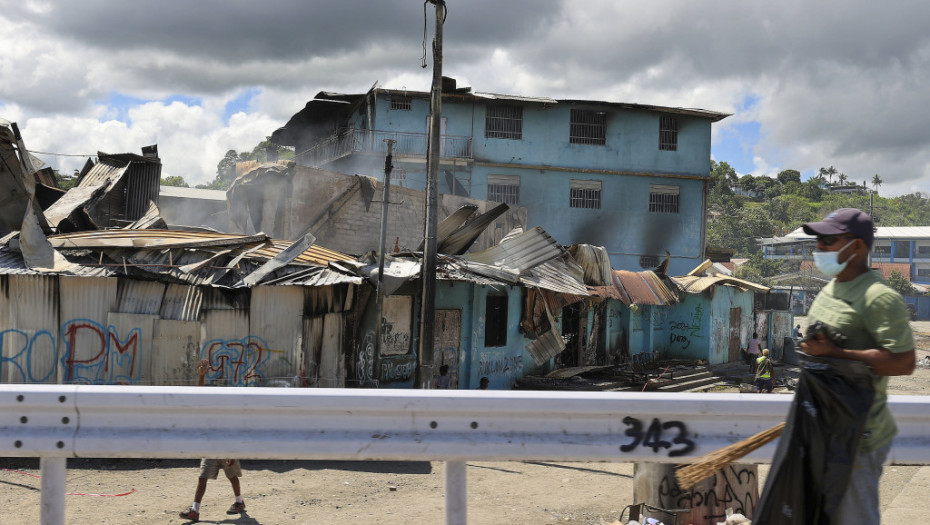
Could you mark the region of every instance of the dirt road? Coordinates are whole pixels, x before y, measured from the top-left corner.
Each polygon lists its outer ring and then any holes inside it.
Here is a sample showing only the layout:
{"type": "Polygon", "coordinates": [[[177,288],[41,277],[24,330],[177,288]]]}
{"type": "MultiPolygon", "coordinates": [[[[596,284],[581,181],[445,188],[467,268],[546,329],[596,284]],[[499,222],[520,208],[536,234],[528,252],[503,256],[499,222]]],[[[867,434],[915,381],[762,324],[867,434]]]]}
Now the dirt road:
{"type": "MultiPolygon", "coordinates": [[[[228,516],[224,513],[233,499],[227,480],[210,481],[202,507],[201,522],[251,525],[298,524],[444,524],[443,463],[271,461],[244,461],[243,491],[247,514],[228,516]]],[[[625,506],[633,502],[633,464],[504,462],[500,463],[468,462],[469,523],[475,525],[600,525],[615,522],[625,506]]],[[[66,497],[67,524],[145,524],[186,523],[177,514],[191,504],[196,483],[198,461],[192,460],[69,460],[66,490],[74,494],[66,497]]],[[[0,459],[0,523],[7,525],[39,523],[39,460],[0,459]]],[[[883,509],[910,505],[929,510],[925,497],[909,503],[896,499],[914,479],[922,480],[921,467],[889,467],[883,477],[881,487],[883,509]]],[[[890,394],[930,394],[930,370],[921,368],[913,376],[891,378],[890,394]]],[[[914,322],[919,359],[927,356],[930,345],[930,322],[914,322]]],[[[760,466],[760,477],[764,477],[768,467],[760,466]]]]}

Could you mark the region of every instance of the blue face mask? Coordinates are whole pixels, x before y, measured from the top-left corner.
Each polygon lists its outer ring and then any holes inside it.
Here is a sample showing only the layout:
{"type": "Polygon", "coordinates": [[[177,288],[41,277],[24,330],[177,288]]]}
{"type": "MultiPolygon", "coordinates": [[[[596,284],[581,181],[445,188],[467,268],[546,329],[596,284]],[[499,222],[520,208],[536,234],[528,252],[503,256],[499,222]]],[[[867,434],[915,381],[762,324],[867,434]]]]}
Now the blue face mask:
{"type": "Polygon", "coordinates": [[[856,239],[853,239],[838,251],[814,251],[812,255],[814,263],[818,270],[826,276],[833,277],[842,272],[848,264],[849,260],[841,263],[838,260],[838,256],[847,248],[854,243],[856,239]]]}

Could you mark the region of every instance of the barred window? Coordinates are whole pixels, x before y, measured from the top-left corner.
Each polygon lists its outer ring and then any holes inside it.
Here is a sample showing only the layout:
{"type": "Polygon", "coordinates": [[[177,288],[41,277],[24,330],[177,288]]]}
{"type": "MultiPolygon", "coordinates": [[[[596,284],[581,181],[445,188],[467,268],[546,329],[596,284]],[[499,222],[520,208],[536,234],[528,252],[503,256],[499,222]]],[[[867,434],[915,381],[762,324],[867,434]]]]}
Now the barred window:
{"type": "Polygon", "coordinates": [[[489,175],[487,186],[487,200],[511,205],[515,205],[519,203],[520,177],[507,175],[489,175]]]}
{"type": "Polygon", "coordinates": [[[570,208],[580,208],[601,209],[601,181],[593,180],[570,180],[570,208]]]}
{"type": "Polygon", "coordinates": [[[580,110],[572,109],[570,119],[570,143],[577,144],[606,145],[606,113],[590,110],[580,110]]]}
{"type": "Polygon", "coordinates": [[[879,256],[886,257],[890,257],[891,249],[890,245],[876,245],[873,249],[874,255],[879,256]]]}
{"type": "Polygon", "coordinates": [[[645,255],[640,257],[639,264],[642,268],[654,268],[658,267],[659,263],[659,256],[649,256],[645,255]]]}
{"type": "Polygon", "coordinates": [[[664,213],[679,213],[680,209],[680,187],[669,185],[650,185],[649,206],[649,212],[664,213]]]}
{"type": "Polygon", "coordinates": [[[930,277],[930,268],[918,268],[917,271],[917,276],[920,277],[930,277]]]}
{"type": "Polygon", "coordinates": [[[917,247],[917,251],[918,255],[926,256],[930,255],[930,246],[926,245],[918,245],[917,247]]]}
{"type": "Polygon", "coordinates": [[[664,115],[660,117],[659,150],[677,151],[677,144],[678,122],[677,117],[664,115]]]}
{"type": "Polygon", "coordinates": [[[412,97],[408,95],[391,94],[391,100],[390,109],[393,110],[408,110],[408,111],[412,109],[412,97]]]}
{"type": "Polygon", "coordinates": [[[522,139],[522,107],[517,105],[497,104],[489,104],[487,107],[485,129],[485,134],[486,138],[522,139]]]}

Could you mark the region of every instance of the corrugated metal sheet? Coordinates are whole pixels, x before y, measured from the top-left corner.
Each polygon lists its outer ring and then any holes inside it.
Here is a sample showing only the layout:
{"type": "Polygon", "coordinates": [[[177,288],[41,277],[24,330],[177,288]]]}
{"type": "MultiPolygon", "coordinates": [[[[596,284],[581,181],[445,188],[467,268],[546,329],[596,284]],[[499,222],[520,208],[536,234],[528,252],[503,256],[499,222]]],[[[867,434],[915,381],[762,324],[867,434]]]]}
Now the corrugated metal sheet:
{"type": "Polygon", "coordinates": [[[252,288],[249,322],[250,322],[250,334],[263,334],[260,339],[253,335],[252,339],[256,344],[253,348],[254,356],[261,364],[260,371],[263,385],[270,386],[283,381],[288,385],[292,385],[294,377],[299,374],[299,367],[303,360],[302,336],[303,322],[304,294],[302,289],[293,287],[257,286],[252,288]]]}
{"type": "Polygon", "coordinates": [[[210,368],[206,377],[207,383],[223,386],[256,386],[260,384],[261,363],[254,358],[249,343],[249,310],[205,310],[203,314],[200,358],[208,360],[210,368]]]}
{"type": "Polygon", "coordinates": [[[151,314],[158,315],[161,309],[163,298],[165,294],[165,284],[157,281],[146,281],[123,278],[119,280],[117,296],[117,311],[122,313],[143,314],[151,314]]]}
{"type": "Polygon", "coordinates": [[[114,181],[123,176],[128,167],[129,163],[108,157],[101,157],[99,161],[77,182],[76,187],[82,187],[97,186],[114,181]]]}
{"type": "Polygon", "coordinates": [[[540,227],[536,227],[502,242],[496,246],[480,252],[462,256],[463,259],[489,265],[501,266],[522,272],[555,258],[566,252],[564,248],[540,227]]]}
{"type": "Polygon", "coordinates": [[[651,271],[634,272],[619,270],[614,272],[614,287],[618,289],[622,300],[625,304],[668,305],[678,302],[677,293],[670,289],[666,285],[658,275],[651,271]],[[628,298],[629,303],[624,298],[628,298]]]}
{"type": "Polygon", "coordinates": [[[161,319],[155,321],[152,342],[152,373],[155,383],[159,385],[197,385],[197,369],[200,358],[201,338],[201,323],[194,321],[166,320],[161,319]]]}
{"type": "Polygon", "coordinates": [[[108,316],[107,325],[108,338],[104,366],[88,368],[84,375],[87,381],[102,384],[124,384],[147,385],[157,384],[152,372],[154,324],[158,315],[149,315],[111,312],[108,316]],[[91,376],[90,371],[97,371],[97,376],[91,376]]]}
{"type": "Polygon", "coordinates": [[[758,284],[728,276],[708,276],[704,277],[692,276],[671,277],[671,279],[682,291],[689,293],[700,293],[715,286],[722,285],[727,285],[734,286],[741,289],[762,292],[769,292],[769,288],[758,284]]]}
{"type": "Polygon", "coordinates": [[[58,280],[55,276],[11,275],[6,278],[4,294],[0,299],[0,306],[6,312],[0,319],[0,350],[5,361],[0,369],[0,381],[7,383],[57,383],[58,333],[49,328],[59,326],[59,313],[57,308],[58,280]]]}
{"type": "Polygon", "coordinates": [[[61,339],[60,352],[65,361],[65,365],[62,375],[65,382],[79,380],[87,374],[78,367],[93,368],[101,368],[105,365],[106,353],[108,314],[116,308],[118,283],[116,278],[59,276],[60,290],[58,299],[61,316],[61,339]]]}
{"type": "Polygon", "coordinates": [[[567,255],[547,262],[525,272],[520,279],[521,283],[527,286],[544,289],[560,293],[585,296],[589,294],[582,277],[584,271],[571,257],[567,255]]]}
{"type": "Polygon", "coordinates": [[[203,290],[195,286],[175,284],[169,284],[166,288],[159,313],[160,317],[165,320],[192,321],[198,320],[203,302],[203,290]]]}
{"type": "Polygon", "coordinates": [[[583,277],[585,285],[596,286],[611,286],[613,283],[613,271],[606,248],[599,246],[584,244],[569,246],[568,250],[577,264],[583,269],[583,277]]]}

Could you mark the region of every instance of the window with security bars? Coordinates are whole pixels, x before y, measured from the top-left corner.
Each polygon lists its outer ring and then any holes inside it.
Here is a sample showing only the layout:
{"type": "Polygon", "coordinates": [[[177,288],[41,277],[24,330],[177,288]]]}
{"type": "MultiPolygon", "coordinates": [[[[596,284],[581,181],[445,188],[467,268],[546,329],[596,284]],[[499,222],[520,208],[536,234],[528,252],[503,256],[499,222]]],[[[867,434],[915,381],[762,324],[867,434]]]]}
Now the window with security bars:
{"type": "Polygon", "coordinates": [[[663,185],[650,185],[649,206],[649,212],[660,213],[680,213],[680,190],[679,186],[663,185]]]}
{"type": "Polygon", "coordinates": [[[572,109],[570,119],[570,143],[577,144],[602,145],[606,145],[606,113],[590,110],[580,110],[572,109]]]}
{"type": "Polygon", "coordinates": [[[659,263],[659,256],[641,256],[639,261],[639,265],[643,268],[654,268],[658,267],[659,263]]]}
{"type": "Polygon", "coordinates": [[[918,245],[917,247],[917,251],[918,255],[923,256],[930,256],[930,246],[924,245],[918,245]]]}
{"type": "Polygon", "coordinates": [[[390,108],[392,110],[408,110],[408,111],[412,109],[412,97],[408,95],[392,95],[390,101],[391,99],[390,108]]]}
{"type": "Polygon", "coordinates": [[[588,180],[570,180],[570,208],[576,208],[601,209],[601,182],[588,180]]]}
{"type": "Polygon", "coordinates": [[[511,205],[515,205],[519,203],[519,196],[520,180],[519,176],[493,175],[489,175],[487,186],[487,200],[511,205]]]}
{"type": "Polygon", "coordinates": [[[677,144],[678,122],[677,117],[664,115],[660,117],[659,150],[677,151],[677,144]]]}
{"type": "Polygon", "coordinates": [[[920,277],[930,277],[930,268],[918,268],[917,271],[917,276],[920,277]]]}
{"type": "Polygon", "coordinates": [[[487,106],[485,129],[485,138],[522,139],[522,106],[503,104],[491,104],[487,106]]]}

